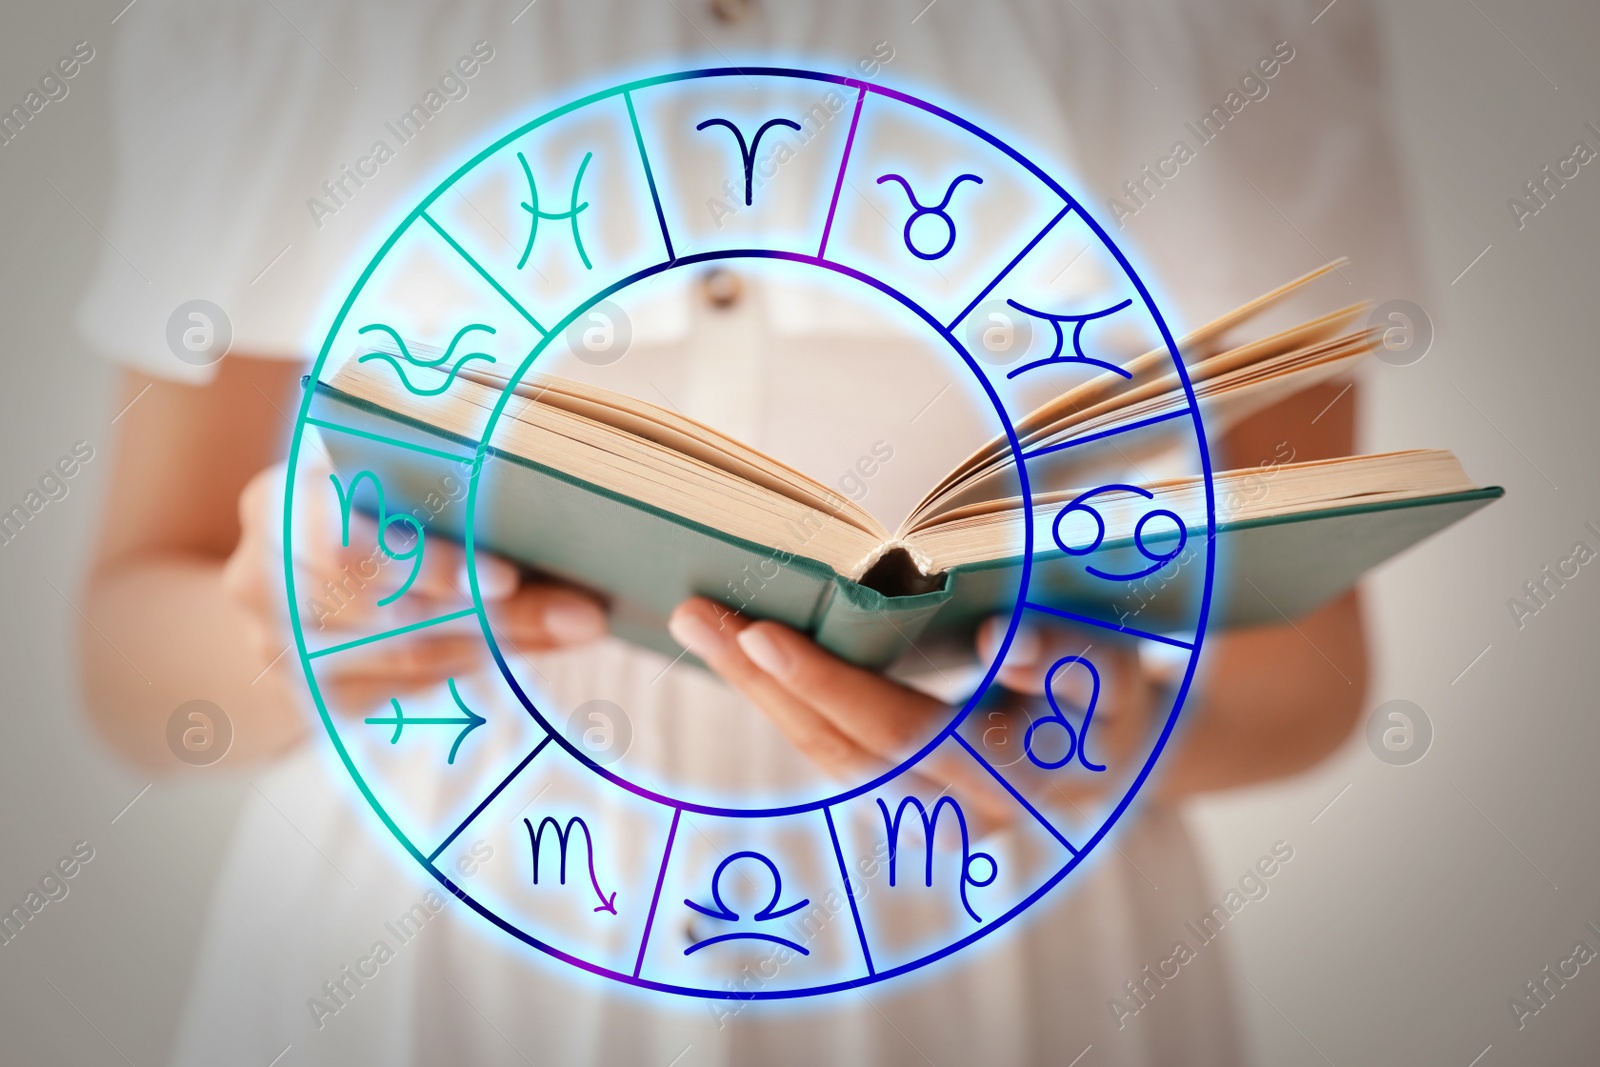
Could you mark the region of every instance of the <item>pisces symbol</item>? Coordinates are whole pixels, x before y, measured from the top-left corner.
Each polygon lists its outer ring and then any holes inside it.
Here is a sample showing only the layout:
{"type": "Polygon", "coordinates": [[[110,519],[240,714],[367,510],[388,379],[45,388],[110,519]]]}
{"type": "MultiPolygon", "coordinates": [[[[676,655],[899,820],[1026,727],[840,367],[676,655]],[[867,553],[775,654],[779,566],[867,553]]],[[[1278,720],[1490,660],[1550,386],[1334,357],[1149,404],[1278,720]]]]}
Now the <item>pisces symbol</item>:
{"type": "Polygon", "coordinates": [[[526,177],[530,191],[530,202],[523,202],[519,205],[531,215],[529,235],[523,253],[517,264],[518,271],[524,267],[533,249],[541,219],[551,221],[569,220],[575,248],[586,269],[593,269],[585,250],[578,226],[578,215],[590,206],[588,202],[579,203],[580,185],[593,155],[592,151],[586,154],[577,169],[572,185],[568,211],[556,213],[546,212],[540,208],[537,186],[530,167],[523,153],[518,152],[517,157],[526,177]]]}

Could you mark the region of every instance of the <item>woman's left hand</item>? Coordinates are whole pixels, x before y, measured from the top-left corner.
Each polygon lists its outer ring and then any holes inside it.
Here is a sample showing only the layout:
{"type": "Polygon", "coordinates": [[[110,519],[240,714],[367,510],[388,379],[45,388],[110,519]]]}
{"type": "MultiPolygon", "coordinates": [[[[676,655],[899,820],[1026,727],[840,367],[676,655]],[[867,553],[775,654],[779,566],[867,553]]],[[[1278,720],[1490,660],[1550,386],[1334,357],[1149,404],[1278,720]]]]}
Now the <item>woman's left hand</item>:
{"type": "MultiPolygon", "coordinates": [[[[766,713],[794,746],[834,778],[863,781],[903,762],[947,724],[953,709],[933,697],[844,662],[781,623],[750,621],[705,598],[693,598],[678,606],[669,623],[673,636],[766,713]]],[[[1024,763],[1030,773],[1050,776],[1063,801],[1091,797],[1128,766],[1149,728],[1151,692],[1134,650],[1105,643],[1093,645],[1077,632],[1053,627],[1020,631],[996,680],[1022,698],[1042,696],[1049,668],[1063,656],[1090,654],[1100,675],[1100,688],[1087,737],[1088,760],[1108,769],[1092,772],[1076,760],[1052,772],[1029,764],[1021,748],[1029,718],[1019,706],[1007,711],[1007,754],[995,763],[1024,763]]],[[[941,748],[917,766],[916,772],[940,788],[955,788],[989,829],[1011,822],[1021,810],[1000,784],[967,755],[941,748]]],[[[1059,670],[1051,683],[1056,698],[1076,730],[1093,686],[1086,669],[1079,665],[1059,670]]],[[[991,623],[979,632],[979,653],[987,662],[1005,631],[991,623]]],[[[1039,745],[1066,737],[1063,731],[1036,730],[1039,745]]]]}
{"type": "MultiPolygon", "coordinates": [[[[1137,772],[1151,740],[1157,689],[1134,644],[1118,636],[1051,624],[1019,628],[996,680],[1017,696],[1002,711],[989,710],[978,748],[984,758],[1016,782],[1025,776],[1040,785],[1034,794],[1073,805],[1096,799],[1137,772]],[[1031,755],[1027,747],[1029,725],[1036,724],[1031,755]],[[1072,731],[1049,722],[1063,717],[1072,731]],[[1047,679],[1054,705],[1044,697],[1047,679]]],[[[1009,620],[995,616],[979,629],[977,645],[980,663],[993,661],[1009,620]]]]}

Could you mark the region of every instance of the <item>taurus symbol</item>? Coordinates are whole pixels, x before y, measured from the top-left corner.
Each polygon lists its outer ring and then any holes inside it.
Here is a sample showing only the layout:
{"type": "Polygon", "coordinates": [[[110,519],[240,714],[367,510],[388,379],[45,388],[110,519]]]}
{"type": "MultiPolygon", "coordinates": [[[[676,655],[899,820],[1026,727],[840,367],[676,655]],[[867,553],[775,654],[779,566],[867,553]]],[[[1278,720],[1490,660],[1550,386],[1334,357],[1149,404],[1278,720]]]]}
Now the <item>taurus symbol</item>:
{"type": "Polygon", "coordinates": [[[891,180],[899,182],[904,189],[913,210],[904,227],[903,238],[908,250],[914,255],[924,260],[935,260],[943,257],[951,250],[956,239],[956,224],[946,210],[956,188],[964,181],[982,184],[982,177],[965,172],[951,181],[942,199],[937,205],[927,206],[920,203],[908,180],[901,175],[892,173],[881,176],[877,181],[880,185],[891,180]],[[935,216],[943,222],[947,229],[947,237],[943,245],[933,252],[924,252],[917,247],[912,238],[912,229],[917,220],[926,215],[935,216]]]}

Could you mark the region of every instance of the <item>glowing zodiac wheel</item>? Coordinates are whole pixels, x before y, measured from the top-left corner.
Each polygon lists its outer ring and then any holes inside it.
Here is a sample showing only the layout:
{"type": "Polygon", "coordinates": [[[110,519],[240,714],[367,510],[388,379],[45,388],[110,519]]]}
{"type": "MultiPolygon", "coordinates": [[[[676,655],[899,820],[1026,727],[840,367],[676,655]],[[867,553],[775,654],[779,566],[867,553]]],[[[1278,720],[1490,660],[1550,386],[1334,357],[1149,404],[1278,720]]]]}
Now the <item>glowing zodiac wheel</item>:
{"type": "MultiPolygon", "coordinates": [[[[1062,186],[1008,145],[949,112],[881,86],[807,70],[696,70],[646,79],[588,96],[515,129],[464,164],[405,217],[360,276],[327,333],[312,379],[375,336],[392,339],[396,353],[382,358],[412,395],[434,397],[476,359],[515,369],[496,406],[454,447],[434,447],[326,417],[307,390],[290,451],[290,471],[342,434],[431,465],[438,487],[385,485],[369,471],[344,471],[322,481],[348,547],[357,492],[378,523],[371,555],[386,617],[351,639],[333,641],[305,612],[290,552],[284,560],[298,651],[330,739],[357,786],[405,849],[453,894],[506,933],[563,961],[624,983],[672,993],[735,999],[787,998],[844,989],[904,973],[946,956],[1016,918],[1077,867],[1125,812],[1169,738],[1195,671],[1210,602],[1214,528],[1209,461],[1199,411],[1172,337],[1147,288],[1100,225],[1062,186]],[[575,741],[503,654],[469,563],[472,605],[439,617],[418,617],[407,606],[436,515],[459,504],[469,550],[482,507],[482,465],[518,383],[549,346],[622,290],[667,272],[733,258],[826,272],[910,312],[973,377],[1011,448],[1025,517],[1020,576],[1004,646],[942,730],[894,769],[829,795],[739,806],[676,793],[607,764],[575,741]],[[501,670],[480,689],[451,680],[434,712],[390,700],[386,711],[361,717],[334,714],[318,675],[337,658],[424,628],[476,624],[501,670]],[[1053,801],[1062,777],[1104,774],[1092,721],[1101,686],[1095,643],[1158,651],[1174,669],[1150,734],[1105,801],[1085,815],[1053,801]],[[1047,397],[1100,377],[1117,388],[1131,339],[1141,339],[1188,402],[1065,440],[1041,440],[1020,418],[1047,397]],[[1069,707],[1051,691],[1024,730],[1007,726],[990,690],[1022,620],[1064,617],[1097,639],[1049,670],[1088,681],[1088,697],[1069,707]],[[1096,442],[1141,455],[1151,433],[1185,461],[1204,502],[1188,515],[1150,505],[1148,491],[1113,479],[1074,494],[1055,482],[1066,454],[1096,442]],[[1017,808],[1007,831],[980,838],[959,783],[934,793],[908,772],[931,759],[963,761],[1017,808]],[[398,329],[407,283],[458,294],[449,324],[398,329]],[[515,856],[495,882],[462,878],[480,847],[515,856]],[[1131,540],[1108,542],[1105,493],[1136,514],[1131,540]],[[486,234],[479,204],[491,199],[524,229],[486,234]],[[426,391],[407,379],[408,365],[448,371],[445,384],[426,391]],[[405,344],[436,346],[425,360],[405,344]]],[[[293,529],[297,480],[291,476],[285,531],[293,529]]]]}

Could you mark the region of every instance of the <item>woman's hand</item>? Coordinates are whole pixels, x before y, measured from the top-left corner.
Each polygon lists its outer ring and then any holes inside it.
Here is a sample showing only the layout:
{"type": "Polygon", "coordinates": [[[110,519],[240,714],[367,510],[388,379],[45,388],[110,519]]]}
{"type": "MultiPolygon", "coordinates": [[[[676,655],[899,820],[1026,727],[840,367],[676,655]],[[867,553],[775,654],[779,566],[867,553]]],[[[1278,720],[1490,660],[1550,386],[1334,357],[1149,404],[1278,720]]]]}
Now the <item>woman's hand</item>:
{"type": "MultiPolygon", "coordinates": [[[[1019,627],[996,681],[1017,696],[1004,711],[989,711],[978,747],[984,758],[1013,778],[1026,774],[1042,787],[1037,794],[1075,806],[1125,783],[1141,767],[1152,738],[1157,690],[1134,644],[1112,635],[1053,625],[1019,627]],[[1027,744],[1030,725],[1033,729],[1031,756],[1027,744]],[[1054,704],[1045,695],[1047,679],[1054,704]],[[1062,717],[1072,732],[1058,724],[1062,717]]],[[[992,662],[1010,620],[995,616],[979,629],[977,643],[979,662],[992,662]]]]}
{"type": "MultiPolygon", "coordinates": [[[[328,646],[401,623],[447,614],[471,604],[463,548],[441,537],[428,538],[420,570],[399,602],[380,608],[377,602],[401,586],[412,567],[410,560],[392,560],[379,548],[377,523],[360,513],[351,515],[349,547],[344,547],[327,470],[304,464],[303,485],[296,495],[294,562],[301,624],[308,633],[321,631],[320,643],[328,646]]],[[[475,621],[468,625],[446,624],[394,637],[329,658],[319,669],[319,682],[331,709],[359,715],[394,698],[430,688],[485,666],[487,652],[475,621]]],[[[285,470],[281,465],[267,469],[250,480],[239,497],[240,541],[223,568],[223,588],[249,615],[248,637],[263,662],[275,661],[298,676],[299,664],[283,653],[290,645],[283,592],[282,509],[285,470]]],[[[581,592],[556,584],[522,581],[516,567],[501,559],[479,552],[476,566],[479,589],[499,639],[519,652],[537,652],[575,646],[600,638],[608,628],[601,606],[581,592]]],[[[392,544],[404,535],[391,529],[392,544]]]]}
{"type": "MultiPolygon", "coordinates": [[[[752,622],[702,597],[682,603],[669,621],[672,634],[766,713],[796,748],[837,779],[859,782],[882,773],[915,752],[947,724],[954,710],[936,699],[841,661],[791,629],[773,622],[752,622]]],[[[1064,801],[1090,796],[1131,759],[1148,729],[1151,691],[1133,651],[1092,645],[1076,634],[1053,628],[1021,631],[997,680],[1020,696],[1042,696],[1047,672],[1062,655],[1091,653],[1101,676],[1100,692],[1086,742],[1091,760],[1109,768],[1095,773],[1075,762],[1056,771],[1028,770],[1054,778],[1064,801]]],[[[1021,810],[992,777],[965,754],[942,749],[918,766],[916,772],[939,788],[954,787],[990,829],[1010,822],[1021,810]]],[[[1052,688],[1076,731],[1093,685],[1082,667],[1056,672],[1052,688]]],[[[1007,712],[1006,742],[984,755],[998,764],[1026,761],[1022,748],[1029,718],[1018,708],[1007,712]]],[[[1005,628],[991,624],[979,632],[979,654],[990,659],[1005,628]]],[[[1037,731],[1036,744],[1060,744],[1066,733],[1046,727],[1037,731]]]]}

